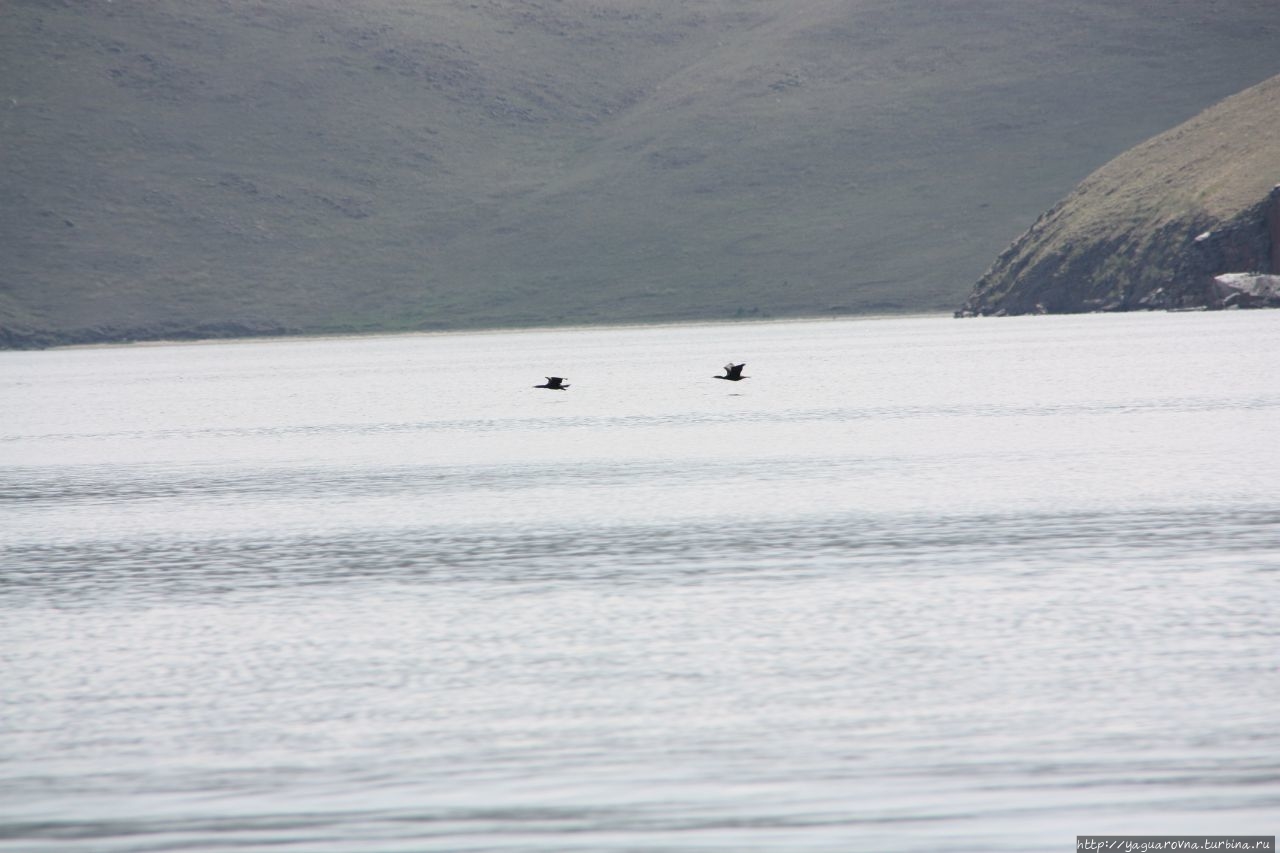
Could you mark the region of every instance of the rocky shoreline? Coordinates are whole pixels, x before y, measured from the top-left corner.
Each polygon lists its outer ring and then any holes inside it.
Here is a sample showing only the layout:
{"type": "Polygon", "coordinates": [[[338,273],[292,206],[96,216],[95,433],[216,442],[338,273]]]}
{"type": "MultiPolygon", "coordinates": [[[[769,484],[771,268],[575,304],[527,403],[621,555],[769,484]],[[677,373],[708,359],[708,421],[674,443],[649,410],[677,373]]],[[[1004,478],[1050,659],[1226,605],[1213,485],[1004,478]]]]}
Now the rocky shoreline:
{"type": "Polygon", "coordinates": [[[1280,115],[1280,75],[1215,105],[1190,121],[1130,150],[1090,176],[1062,201],[1044,214],[996,260],[955,315],[959,317],[1145,310],[1203,310],[1280,307],[1280,177],[1280,141],[1273,132],[1280,115]]]}
{"type": "Polygon", "coordinates": [[[122,328],[110,326],[96,326],[57,332],[19,327],[0,327],[0,350],[36,350],[56,347],[167,341],[184,341],[287,336],[301,334],[301,331],[274,324],[228,322],[224,323],[205,323],[188,326],[169,325],[163,326],[122,328]]]}
{"type": "MultiPolygon", "coordinates": [[[[1125,230],[1087,245],[1067,243],[1055,251],[1041,253],[1032,264],[1024,261],[1044,226],[1034,227],[999,258],[955,316],[959,317],[1150,310],[1209,310],[1280,307],[1280,242],[1274,236],[1280,227],[1280,184],[1265,199],[1226,222],[1213,223],[1200,218],[1174,221],[1152,233],[1125,230]]],[[[1056,209],[1045,216],[1051,221],[1056,209]]]]}

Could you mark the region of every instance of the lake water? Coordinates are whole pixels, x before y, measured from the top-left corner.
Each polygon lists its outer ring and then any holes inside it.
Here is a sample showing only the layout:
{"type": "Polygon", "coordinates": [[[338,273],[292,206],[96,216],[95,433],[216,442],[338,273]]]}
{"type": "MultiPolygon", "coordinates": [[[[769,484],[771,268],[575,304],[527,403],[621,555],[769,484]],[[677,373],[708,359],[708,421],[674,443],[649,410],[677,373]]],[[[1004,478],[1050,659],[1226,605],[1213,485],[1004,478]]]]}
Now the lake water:
{"type": "Polygon", "coordinates": [[[1280,812],[1280,311],[966,320],[922,318],[271,341],[0,353],[0,851],[308,851],[1063,851],[1082,833],[1276,834],[1280,812]],[[713,380],[728,359],[747,362],[743,383],[713,380]],[[532,389],[546,374],[570,377],[568,392],[532,389]]]}

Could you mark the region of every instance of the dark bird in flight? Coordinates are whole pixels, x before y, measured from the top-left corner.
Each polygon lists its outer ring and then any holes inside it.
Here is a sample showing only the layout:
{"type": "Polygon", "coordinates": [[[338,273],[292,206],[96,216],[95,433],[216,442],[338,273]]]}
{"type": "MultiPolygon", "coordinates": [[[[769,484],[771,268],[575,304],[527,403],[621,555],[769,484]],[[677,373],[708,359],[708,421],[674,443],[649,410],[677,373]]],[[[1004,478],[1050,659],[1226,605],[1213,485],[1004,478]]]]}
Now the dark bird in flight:
{"type": "Polygon", "coordinates": [[[564,384],[564,378],[560,377],[546,377],[548,381],[544,384],[536,385],[532,387],[537,388],[544,388],[554,390],[565,390],[571,386],[564,384]]]}
{"type": "Polygon", "coordinates": [[[723,367],[727,375],[719,376],[714,376],[713,378],[721,379],[731,381],[739,381],[746,378],[751,378],[742,376],[742,371],[745,366],[745,363],[735,365],[731,362],[723,367]]]}

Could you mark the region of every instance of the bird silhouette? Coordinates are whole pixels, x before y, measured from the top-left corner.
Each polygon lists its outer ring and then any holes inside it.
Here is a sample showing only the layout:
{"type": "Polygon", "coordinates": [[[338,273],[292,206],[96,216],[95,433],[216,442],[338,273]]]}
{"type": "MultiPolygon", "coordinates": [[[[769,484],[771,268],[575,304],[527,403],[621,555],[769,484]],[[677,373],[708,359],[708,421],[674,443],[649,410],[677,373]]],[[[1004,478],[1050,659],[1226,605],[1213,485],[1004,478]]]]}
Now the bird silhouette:
{"type": "Polygon", "coordinates": [[[751,378],[742,375],[742,371],[746,363],[736,364],[736,365],[731,362],[723,367],[727,375],[721,376],[714,376],[713,378],[721,379],[731,381],[739,381],[746,378],[751,378]]]}
{"type": "Polygon", "coordinates": [[[564,378],[560,377],[546,377],[548,381],[544,384],[536,385],[532,387],[537,388],[543,388],[553,390],[565,390],[570,386],[564,383],[564,378]]]}

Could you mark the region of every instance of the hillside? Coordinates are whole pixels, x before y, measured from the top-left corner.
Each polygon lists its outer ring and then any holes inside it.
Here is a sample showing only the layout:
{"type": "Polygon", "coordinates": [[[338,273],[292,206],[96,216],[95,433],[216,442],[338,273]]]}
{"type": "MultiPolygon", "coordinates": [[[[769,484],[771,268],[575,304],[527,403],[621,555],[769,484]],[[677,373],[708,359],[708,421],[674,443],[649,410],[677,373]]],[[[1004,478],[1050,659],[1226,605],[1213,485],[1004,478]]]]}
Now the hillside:
{"type": "Polygon", "coordinates": [[[1280,90],[1280,75],[1216,104],[1185,123],[1126,152],[1088,177],[1069,196],[1040,218],[984,275],[960,313],[966,315],[1049,313],[1166,308],[1262,307],[1280,302],[1272,297],[1280,267],[1280,90]]]}
{"type": "Polygon", "coordinates": [[[950,310],[986,264],[1033,216],[1107,159],[1229,94],[1280,71],[1280,28],[1272,0],[1078,0],[812,0],[783,4],[766,0],[272,0],[9,0],[0,12],[0,345],[291,332],[355,331],[950,310]]]}

